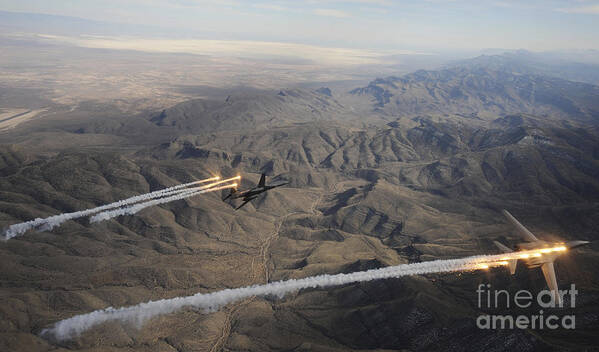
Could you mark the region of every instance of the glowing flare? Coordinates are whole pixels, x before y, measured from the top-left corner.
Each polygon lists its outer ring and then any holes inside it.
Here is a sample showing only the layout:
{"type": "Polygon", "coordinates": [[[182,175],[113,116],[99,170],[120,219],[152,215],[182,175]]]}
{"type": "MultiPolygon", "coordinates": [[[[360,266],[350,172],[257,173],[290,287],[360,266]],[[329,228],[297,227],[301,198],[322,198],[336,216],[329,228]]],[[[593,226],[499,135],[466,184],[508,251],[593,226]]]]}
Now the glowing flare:
{"type": "Polygon", "coordinates": [[[225,185],[213,188],[208,190],[209,192],[221,190],[232,188],[236,187],[238,185],[234,183],[233,184],[225,185]]]}
{"type": "Polygon", "coordinates": [[[527,259],[533,257],[537,258],[542,256],[544,254],[555,252],[567,251],[565,250],[569,249],[565,246],[559,246],[557,247],[545,248],[525,250],[525,251],[510,253],[505,256],[500,258],[500,261],[503,261],[517,259],[527,259]]]}
{"type": "MultiPolygon", "coordinates": [[[[231,178],[217,181],[200,187],[199,189],[203,190],[205,189],[209,189],[216,186],[229,182],[239,179],[239,175],[231,178]]],[[[194,190],[193,188],[189,188],[187,189],[179,190],[182,192],[186,192],[189,190],[194,190]]],[[[236,186],[226,187],[229,188],[236,187],[237,183],[230,184],[236,186]]]]}
{"type": "Polygon", "coordinates": [[[213,312],[226,305],[235,302],[254,296],[273,296],[281,298],[290,293],[308,288],[314,289],[389,278],[396,278],[405,276],[481,269],[481,264],[498,262],[502,255],[481,256],[407,264],[357,272],[332,275],[326,274],[298,279],[291,279],[284,281],[272,282],[267,284],[228,289],[207,293],[200,293],[190,296],[173,298],[147,302],[133,306],[117,308],[110,307],[85,314],[75,316],[58,322],[52,327],[42,330],[41,336],[62,340],[73,338],[98,325],[111,321],[115,321],[140,327],[150,319],[165,314],[170,314],[186,307],[194,307],[200,312],[213,312]]]}
{"type": "Polygon", "coordinates": [[[204,183],[212,181],[216,181],[220,179],[220,176],[215,176],[213,177],[201,180],[196,181],[193,183],[204,183]]]}
{"type": "Polygon", "coordinates": [[[126,207],[108,211],[97,214],[90,218],[90,223],[93,223],[125,215],[132,215],[148,207],[166,203],[191,197],[201,194],[235,187],[231,184],[222,186],[209,188],[201,187],[186,189],[186,191],[177,193],[168,197],[156,199],[126,207]]]}
{"type": "MultiPolygon", "coordinates": [[[[36,228],[43,231],[48,231],[61,224],[69,220],[87,216],[94,214],[121,207],[158,198],[186,192],[193,188],[187,188],[191,186],[220,180],[220,176],[214,176],[214,177],[174,186],[144,194],[135,196],[108,204],[89,209],[68,213],[64,213],[44,218],[38,218],[25,222],[11,225],[4,233],[0,239],[6,240],[21,235],[30,230],[36,228]]],[[[199,187],[199,189],[205,189],[228,181],[220,181],[199,187]]],[[[236,177],[229,180],[237,179],[236,177]]]]}
{"type": "MultiPolygon", "coordinates": [[[[51,328],[42,330],[42,336],[48,336],[61,340],[73,338],[93,327],[108,321],[120,321],[124,323],[134,323],[140,326],[145,322],[153,317],[174,312],[188,306],[195,307],[207,312],[211,312],[225,305],[248,297],[272,295],[282,297],[286,294],[305,288],[315,288],[388,278],[396,278],[409,275],[418,275],[430,273],[453,272],[469,270],[487,269],[491,266],[504,265],[510,260],[515,260],[539,253],[540,248],[522,251],[495,255],[481,256],[407,264],[346,274],[329,275],[327,274],[299,279],[293,279],[260,285],[231,289],[196,295],[141,303],[135,306],[118,308],[108,308],[72,317],[58,322],[51,328]]],[[[177,197],[188,197],[200,193],[214,191],[212,189],[201,191],[193,191],[177,197]]],[[[567,250],[565,246],[553,248],[553,251],[567,250]]],[[[233,187],[232,183],[222,187],[233,187]]]]}

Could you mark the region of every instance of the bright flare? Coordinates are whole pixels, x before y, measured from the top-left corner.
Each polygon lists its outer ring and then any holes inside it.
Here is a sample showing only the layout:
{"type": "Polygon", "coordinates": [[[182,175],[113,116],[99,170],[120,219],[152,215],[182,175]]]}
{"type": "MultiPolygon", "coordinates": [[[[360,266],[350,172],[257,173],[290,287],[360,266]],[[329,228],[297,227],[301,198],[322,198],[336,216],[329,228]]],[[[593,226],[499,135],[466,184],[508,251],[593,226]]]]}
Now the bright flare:
{"type": "MultiPolygon", "coordinates": [[[[220,176],[217,176],[200,180],[174,186],[144,194],[135,196],[108,204],[85,210],[68,213],[64,213],[44,218],[38,218],[25,222],[11,225],[6,230],[0,239],[6,240],[21,235],[30,230],[37,228],[44,231],[48,231],[57,226],[69,220],[87,216],[113,209],[157,198],[168,196],[173,194],[187,191],[189,186],[220,180],[220,176]]],[[[202,186],[202,189],[212,187],[227,181],[220,181],[208,185],[202,186]]],[[[240,176],[229,179],[234,180],[240,176]]]]}
{"type": "Polygon", "coordinates": [[[492,255],[490,256],[481,256],[407,264],[344,274],[330,275],[326,274],[298,279],[292,279],[260,285],[229,289],[207,293],[198,293],[192,296],[171,298],[143,303],[134,306],[117,308],[112,307],[72,317],[55,323],[53,327],[43,330],[40,335],[61,340],[71,339],[100,324],[112,321],[117,321],[134,326],[140,327],[148,320],[161,315],[173,313],[185,307],[195,307],[201,312],[213,312],[223,306],[253,296],[276,296],[280,298],[289,293],[308,288],[321,288],[375,280],[433,273],[453,272],[476,269],[485,263],[497,262],[503,255],[492,255]]]}
{"type": "Polygon", "coordinates": [[[218,181],[220,178],[220,176],[215,176],[213,177],[201,180],[200,180],[193,182],[197,184],[201,183],[204,183],[212,181],[218,181]]]}
{"type": "Polygon", "coordinates": [[[208,186],[188,189],[184,192],[180,192],[168,197],[156,199],[146,202],[137,204],[127,207],[107,211],[97,214],[90,218],[90,223],[93,223],[125,215],[132,215],[148,207],[149,207],[195,196],[200,194],[217,191],[235,187],[234,184],[229,184],[221,186],[209,188],[208,186]]]}
{"type": "MultiPolygon", "coordinates": [[[[42,336],[51,336],[59,340],[70,339],[99,324],[110,321],[118,321],[139,326],[153,317],[174,312],[188,306],[199,308],[207,312],[213,311],[225,305],[248,297],[274,295],[282,298],[285,294],[305,288],[312,288],[332,286],[372,280],[433,273],[452,272],[468,270],[487,269],[491,266],[506,265],[508,260],[513,260],[539,253],[540,249],[531,250],[495,255],[481,256],[407,264],[346,274],[324,275],[284,281],[207,293],[148,302],[129,307],[115,308],[111,307],[85,314],[75,316],[58,322],[51,328],[42,330],[42,336]]],[[[554,251],[566,250],[564,246],[551,248],[554,251]]],[[[199,192],[209,192],[217,189],[211,189],[199,192]]],[[[222,188],[233,187],[228,185],[222,188]]]]}

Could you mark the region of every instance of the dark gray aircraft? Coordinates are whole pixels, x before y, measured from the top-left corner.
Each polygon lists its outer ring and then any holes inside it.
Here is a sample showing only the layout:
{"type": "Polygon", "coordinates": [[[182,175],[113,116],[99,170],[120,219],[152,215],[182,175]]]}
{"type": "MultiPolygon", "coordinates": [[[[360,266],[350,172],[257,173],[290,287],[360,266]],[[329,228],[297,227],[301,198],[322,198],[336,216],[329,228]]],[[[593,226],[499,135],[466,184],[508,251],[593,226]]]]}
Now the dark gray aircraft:
{"type": "MultiPolygon", "coordinates": [[[[541,267],[544,276],[549,288],[553,295],[556,302],[561,305],[561,297],[558,291],[557,281],[553,263],[558,256],[568,250],[590,243],[587,241],[574,241],[554,243],[540,240],[512,216],[507,210],[502,210],[504,215],[515,228],[519,234],[526,242],[517,244],[516,247],[520,250],[537,250],[537,253],[529,254],[524,254],[519,258],[524,261],[529,268],[541,267]]],[[[510,253],[514,251],[499,242],[495,241],[495,245],[504,253],[510,253]]],[[[508,263],[511,275],[515,273],[517,259],[510,259],[508,263]]]]}
{"type": "Polygon", "coordinates": [[[228,199],[237,199],[241,198],[243,201],[243,203],[235,209],[237,210],[244,206],[249,202],[254,199],[259,195],[271,189],[282,186],[288,184],[288,182],[281,183],[273,185],[266,185],[266,175],[263,173],[258,184],[254,187],[248,190],[242,191],[238,191],[234,188],[232,188],[229,194],[222,200],[225,201],[228,199]]]}

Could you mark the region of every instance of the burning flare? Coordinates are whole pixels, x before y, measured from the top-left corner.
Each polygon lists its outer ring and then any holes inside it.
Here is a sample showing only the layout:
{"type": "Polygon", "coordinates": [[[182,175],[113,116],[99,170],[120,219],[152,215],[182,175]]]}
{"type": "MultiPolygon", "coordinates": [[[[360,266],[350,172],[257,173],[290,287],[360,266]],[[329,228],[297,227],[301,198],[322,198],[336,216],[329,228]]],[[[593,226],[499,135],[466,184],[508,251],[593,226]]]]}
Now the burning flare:
{"type": "MultiPolygon", "coordinates": [[[[100,324],[112,321],[119,321],[123,323],[130,323],[140,327],[150,319],[163,314],[170,314],[186,307],[195,307],[207,312],[212,312],[227,304],[254,296],[276,295],[281,298],[286,294],[306,288],[320,288],[381,279],[396,278],[403,276],[485,269],[492,267],[507,265],[507,260],[520,259],[523,254],[531,255],[536,253],[540,253],[540,249],[496,255],[485,255],[469,257],[458,259],[442,260],[393,266],[346,274],[322,275],[299,279],[295,279],[232,289],[227,289],[210,293],[198,293],[191,296],[160,300],[143,303],[134,306],[117,308],[112,307],[72,317],[58,322],[53,327],[42,330],[41,335],[59,340],[71,339],[100,324]]],[[[563,251],[565,247],[552,247],[550,251],[563,251]]]]}
{"type": "Polygon", "coordinates": [[[549,253],[566,251],[567,247],[562,245],[554,247],[529,250],[517,252],[503,254],[499,260],[495,262],[488,262],[481,264],[479,264],[478,269],[487,269],[490,267],[498,266],[509,265],[509,260],[528,259],[532,257],[537,258],[549,253]]]}
{"type": "Polygon", "coordinates": [[[90,218],[90,223],[93,223],[125,215],[132,215],[148,207],[160,204],[162,204],[195,196],[201,194],[236,187],[236,183],[210,188],[200,187],[187,189],[185,192],[179,192],[172,196],[164,198],[161,198],[133,205],[128,207],[115,209],[97,214],[90,218]]]}
{"type": "Polygon", "coordinates": [[[132,197],[105,205],[85,210],[75,212],[59,214],[45,218],[38,218],[25,222],[11,225],[6,230],[1,238],[7,240],[23,234],[28,231],[35,228],[46,231],[54,228],[69,220],[87,216],[94,214],[140,202],[184,192],[194,189],[188,187],[200,184],[211,182],[210,184],[199,187],[195,190],[210,188],[223,183],[239,180],[240,176],[233,177],[225,180],[220,180],[220,176],[215,176],[210,178],[191,182],[132,197]]]}

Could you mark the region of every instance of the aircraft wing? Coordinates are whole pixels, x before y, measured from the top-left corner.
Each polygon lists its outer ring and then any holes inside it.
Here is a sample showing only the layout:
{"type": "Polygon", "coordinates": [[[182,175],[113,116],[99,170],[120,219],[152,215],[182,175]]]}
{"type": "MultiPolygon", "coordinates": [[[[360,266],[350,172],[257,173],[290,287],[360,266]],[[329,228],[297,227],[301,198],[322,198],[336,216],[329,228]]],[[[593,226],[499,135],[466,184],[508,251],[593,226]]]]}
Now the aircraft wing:
{"type": "Polygon", "coordinates": [[[503,214],[517,230],[519,233],[526,241],[533,242],[540,241],[536,237],[510,214],[507,210],[503,210],[502,212],[503,214]]]}
{"type": "Polygon", "coordinates": [[[228,199],[236,199],[245,197],[248,192],[248,190],[242,191],[237,191],[236,188],[232,188],[231,187],[230,192],[223,200],[224,201],[228,199]]]}
{"type": "Polygon", "coordinates": [[[559,295],[558,288],[554,266],[554,262],[545,262],[541,267],[543,273],[548,286],[555,298],[557,304],[561,305],[561,296],[559,295]]]}
{"type": "Polygon", "coordinates": [[[237,192],[235,188],[231,188],[229,194],[221,200],[225,201],[235,195],[236,192],[237,194],[237,192]]]}
{"type": "Polygon", "coordinates": [[[258,187],[260,187],[264,188],[265,186],[266,177],[264,173],[260,175],[262,176],[261,177],[260,180],[258,184],[258,187]]]}
{"type": "Polygon", "coordinates": [[[251,197],[244,200],[242,204],[235,209],[236,210],[237,210],[246,205],[247,203],[256,198],[256,196],[252,197],[251,197]]]}

